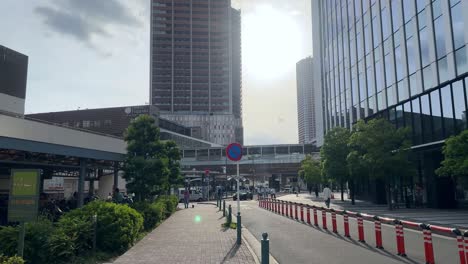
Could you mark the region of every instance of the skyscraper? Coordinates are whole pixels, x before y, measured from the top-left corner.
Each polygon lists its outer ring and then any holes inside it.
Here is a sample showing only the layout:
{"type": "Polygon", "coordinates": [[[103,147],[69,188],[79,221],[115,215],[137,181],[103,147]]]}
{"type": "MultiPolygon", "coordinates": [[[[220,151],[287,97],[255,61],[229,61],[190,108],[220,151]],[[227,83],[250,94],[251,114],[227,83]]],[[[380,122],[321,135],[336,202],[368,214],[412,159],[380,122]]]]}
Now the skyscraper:
{"type": "Polygon", "coordinates": [[[222,144],[227,144],[234,141],[243,142],[241,92],[240,19],[240,11],[231,8],[231,0],[151,0],[151,37],[150,96],[151,104],[155,105],[160,109],[162,117],[195,129],[193,135],[212,142],[222,144]]]}
{"type": "Polygon", "coordinates": [[[428,202],[433,205],[444,202],[436,202],[438,187],[453,193],[454,183],[444,178],[437,178],[434,171],[439,165],[442,158],[441,149],[444,139],[467,128],[466,110],[467,106],[468,65],[467,61],[468,21],[468,0],[443,1],[439,0],[380,0],[329,1],[312,0],[313,55],[314,59],[314,86],[319,87],[320,105],[322,117],[319,132],[319,145],[323,143],[323,134],[334,127],[339,126],[350,128],[359,119],[385,118],[398,127],[407,127],[411,129],[413,146],[419,166],[418,175],[413,181],[425,186],[428,202]]]}
{"type": "Polygon", "coordinates": [[[315,98],[313,95],[314,91],[313,86],[313,60],[310,56],[306,58],[301,60],[296,64],[297,97],[298,126],[299,142],[301,144],[308,143],[312,143],[316,141],[315,116],[315,98]]]}
{"type": "Polygon", "coordinates": [[[24,115],[25,103],[26,89],[28,65],[28,57],[20,53],[0,45],[0,112],[4,112],[17,115],[24,115]]]}

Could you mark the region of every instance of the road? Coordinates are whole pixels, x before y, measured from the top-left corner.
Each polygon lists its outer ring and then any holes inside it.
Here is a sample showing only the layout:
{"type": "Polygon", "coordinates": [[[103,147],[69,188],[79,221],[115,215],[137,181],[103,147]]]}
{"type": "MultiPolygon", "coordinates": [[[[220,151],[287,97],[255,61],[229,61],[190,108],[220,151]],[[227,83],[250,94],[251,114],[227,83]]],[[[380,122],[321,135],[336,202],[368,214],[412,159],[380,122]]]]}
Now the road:
{"type": "MultiPolygon", "coordinates": [[[[396,248],[394,227],[382,225],[383,244],[384,250],[375,248],[373,223],[364,221],[366,243],[357,242],[357,222],[350,217],[350,231],[352,239],[344,238],[343,221],[340,215],[337,218],[339,236],[329,231],[302,223],[271,212],[259,207],[257,201],[241,201],[241,207],[242,223],[259,241],[263,232],[268,232],[270,239],[270,253],[281,263],[368,263],[424,263],[424,250],[422,236],[419,232],[405,229],[405,241],[408,258],[403,258],[396,255],[396,248]]],[[[456,245],[454,239],[433,235],[436,263],[458,263],[456,245]]],[[[328,213],[328,226],[331,231],[331,217],[328,213]]],[[[232,202],[233,209],[236,213],[236,205],[232,202]]],[[[319,221],[321,224],[321,214],[319,213],[319,221]]]]}

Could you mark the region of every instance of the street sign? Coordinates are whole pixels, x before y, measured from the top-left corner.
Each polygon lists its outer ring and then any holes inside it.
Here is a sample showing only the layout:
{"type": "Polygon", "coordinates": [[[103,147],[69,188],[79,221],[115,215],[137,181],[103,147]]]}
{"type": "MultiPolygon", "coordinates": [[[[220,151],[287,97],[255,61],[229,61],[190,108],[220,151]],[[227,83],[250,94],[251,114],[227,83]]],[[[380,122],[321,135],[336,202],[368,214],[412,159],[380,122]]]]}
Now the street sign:
{"type": "Polygon", "coordinates": [[[38,211],[40,176],[39,170],[11,170],[11,184],[8,211],[8,221],[13,222],[22,222],[35,220],[37,217],[38,211]]]}
{"type": "Polygon", "coordinates": [[[241,160],[242,156],[242,146],[238,143],[232,143],[228,145],[226,149],[226,156],[232,161],[237,161],[241,160]]]}

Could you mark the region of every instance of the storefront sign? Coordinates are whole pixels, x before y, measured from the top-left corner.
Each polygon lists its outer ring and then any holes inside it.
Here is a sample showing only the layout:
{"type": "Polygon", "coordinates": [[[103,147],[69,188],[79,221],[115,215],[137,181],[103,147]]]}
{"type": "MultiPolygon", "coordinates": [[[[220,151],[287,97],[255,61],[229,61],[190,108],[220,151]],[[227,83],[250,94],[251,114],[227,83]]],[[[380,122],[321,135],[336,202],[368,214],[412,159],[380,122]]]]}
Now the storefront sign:
{"type": "Polygon", "coordinates": [[[21,222],[30,221],[36,219],[38,211],[40,176],[40,170],[11,170],[11,184],[8,211],[8,222],[21,222]]]}

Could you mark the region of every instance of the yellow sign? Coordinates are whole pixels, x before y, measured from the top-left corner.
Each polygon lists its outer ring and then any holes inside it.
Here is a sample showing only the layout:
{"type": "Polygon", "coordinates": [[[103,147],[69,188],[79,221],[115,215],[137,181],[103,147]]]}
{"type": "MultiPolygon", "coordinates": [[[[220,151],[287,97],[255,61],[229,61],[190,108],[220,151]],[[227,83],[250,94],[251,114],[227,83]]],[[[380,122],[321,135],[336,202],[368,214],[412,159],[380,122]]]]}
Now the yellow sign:
{"type": "Polygon", "coordinates": [[[40,170],[12,170],[11,175],[11,184],[9,201],[8,212],[8,220],[11,222],[22,222],[34,220],[37,217],[38,211],[39,187],[40,183],[40,170]]]}

